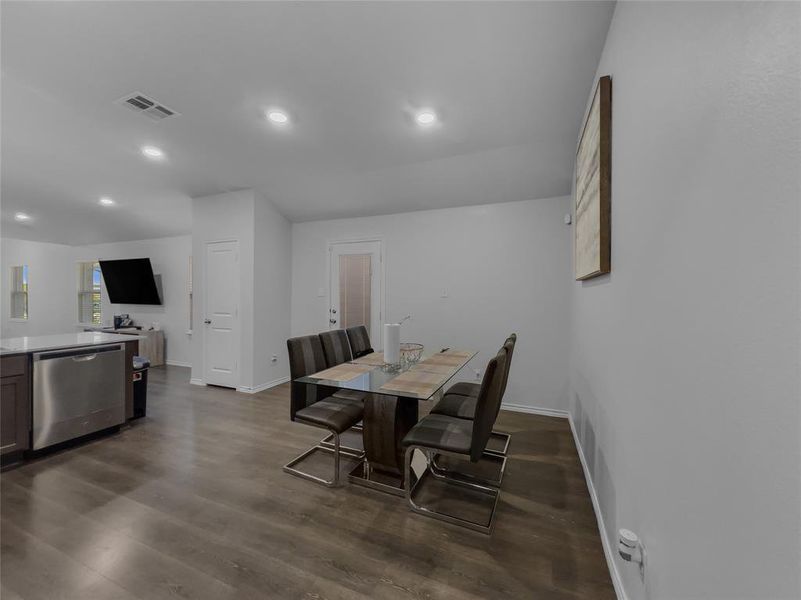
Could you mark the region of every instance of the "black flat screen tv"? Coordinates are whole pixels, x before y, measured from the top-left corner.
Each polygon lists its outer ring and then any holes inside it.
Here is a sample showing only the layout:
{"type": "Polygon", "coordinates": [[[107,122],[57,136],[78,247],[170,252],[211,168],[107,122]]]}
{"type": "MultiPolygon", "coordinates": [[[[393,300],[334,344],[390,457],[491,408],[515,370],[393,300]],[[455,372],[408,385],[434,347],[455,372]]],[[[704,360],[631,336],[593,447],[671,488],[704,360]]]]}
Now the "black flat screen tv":
{"type": "Polygon", "coordinates": [[[114,304],[129,304],[158,305],[162,304],[157,287],[149,258],[135,258],[137,259],[99,260],[101,270],[110,302],[114,304]]]}

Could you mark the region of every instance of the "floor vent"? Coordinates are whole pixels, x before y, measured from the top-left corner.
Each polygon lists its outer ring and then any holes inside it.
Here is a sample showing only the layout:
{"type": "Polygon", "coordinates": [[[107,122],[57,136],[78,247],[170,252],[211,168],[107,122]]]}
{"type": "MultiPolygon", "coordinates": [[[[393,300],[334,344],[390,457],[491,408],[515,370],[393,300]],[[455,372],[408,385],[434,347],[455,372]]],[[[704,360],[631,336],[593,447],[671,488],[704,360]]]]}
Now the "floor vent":
{"type": "Polygon", "coordinates": [[[138,92],[134,92],[123,97],[115,101],[115,103],[122,105],[155,121],[159,121],[171,117],[178,116],[181,114],[152,99],[138,92]]]}

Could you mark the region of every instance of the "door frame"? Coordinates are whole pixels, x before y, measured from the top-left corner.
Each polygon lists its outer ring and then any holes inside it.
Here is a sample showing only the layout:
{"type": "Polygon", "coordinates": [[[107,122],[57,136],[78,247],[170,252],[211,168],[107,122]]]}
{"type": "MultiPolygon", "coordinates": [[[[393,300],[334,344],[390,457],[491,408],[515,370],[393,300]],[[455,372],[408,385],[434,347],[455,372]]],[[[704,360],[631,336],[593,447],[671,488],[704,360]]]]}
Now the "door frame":
{"type": "MultiPolygon", "coordinates": [[[[212,244],[223,243],[236,243],[238,257],[237,262],[238,266],[241,253],[241,245],[238,238],[222,238],[203,241],[203,248],[202,260],[203,288],[202,292],[203,302],[203,314],[199,316],[204,321],[207,317],[208,311],[207,292],[209,279],[207,258],[208,246],[212,244]]],[[[237,356],[236,363],[237,365],[235,377],[237,381],[236,386],[232,389],[239,389],[241,382],[241,345],[242,341],[241,312],[241,270],[237,275],[238,279],[237,288],[238,295],[237,306],[237,324],[239,328],[236,352],[237,356]]],[[[204,323],[199,323],[203,325],[202,342],[202,383],[205,385],[218,385],[213,383],[209,384],[206,377],[206,370],[207,362],[206,353],[208,341],[208,329],[204,323]]]]}
{"type": "Polygon", "coordinates": [[[373,332],[371,343],[375,349],[383,348],[383,325],[386,319],[386,283],[385,274],[386,252],[384,240],[382,236],[369,236],[371,237],[338,239],[330,240],[327,243],[326,261],[327,279],[327,290],[326,294],[327,304],[330,310],[332,303],[332,253],[334,245],[363,243],[370,242],[379,244],[379,288],[380,292],[379,313],[379,332],[373,332]]]}

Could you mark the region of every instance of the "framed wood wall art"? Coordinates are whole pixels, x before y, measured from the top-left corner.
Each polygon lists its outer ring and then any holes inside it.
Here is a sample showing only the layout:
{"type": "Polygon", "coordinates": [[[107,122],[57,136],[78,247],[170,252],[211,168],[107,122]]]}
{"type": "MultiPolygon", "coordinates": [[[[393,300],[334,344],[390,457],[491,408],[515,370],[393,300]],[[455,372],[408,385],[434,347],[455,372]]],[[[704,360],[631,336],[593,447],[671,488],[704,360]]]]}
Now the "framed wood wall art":
{"type": "Polygon", "coordinates": [[[576,162],[574,253],[575,280],[585,280],[610,272],[611,268],[611,77],[603,76],[598,81],[578,145],[576,162]]]}

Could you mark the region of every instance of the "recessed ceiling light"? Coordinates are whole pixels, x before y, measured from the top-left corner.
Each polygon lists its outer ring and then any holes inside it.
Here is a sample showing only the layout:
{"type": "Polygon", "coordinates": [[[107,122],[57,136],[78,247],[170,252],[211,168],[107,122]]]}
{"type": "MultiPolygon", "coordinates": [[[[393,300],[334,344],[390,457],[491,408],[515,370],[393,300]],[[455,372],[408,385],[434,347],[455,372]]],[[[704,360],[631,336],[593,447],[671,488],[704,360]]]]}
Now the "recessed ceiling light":
{"type": "Polygon", "coordinates": [[[161,149],[154,146],[145,146],[141,148],[142,154],[149,158],[155,159],[159,159],[164,157],[164,153],[161,149]]]}
{"type": "Polygon", "coordinates": [[[112,206],[116,203],[115,202],[114,200],[108,197],[101,197],[99,200],[99,204],[103,206],[112,206]]]}
{"type": "Polygon", "coordinates": [[[278,109],[272,109],[267,112],[267,118],[272,122],[278,124],[285,124],[289,122],[289,117],[287,113],[282,110],[278,109]]]}
{"type": "Polygon", "coordinates": [[[416,114],[415,119],[418,124],[424,126],[434,124],[437,120],[437,115],[433,110],[427,109],[421,111],[416,114]]]}
{"type": "Polygon", "coordinates": [[[31,216],[25,213],[21,212],[17,212],[14,217],[16,221],[23,222],[25,222],[31,220],[31,216]]]}

